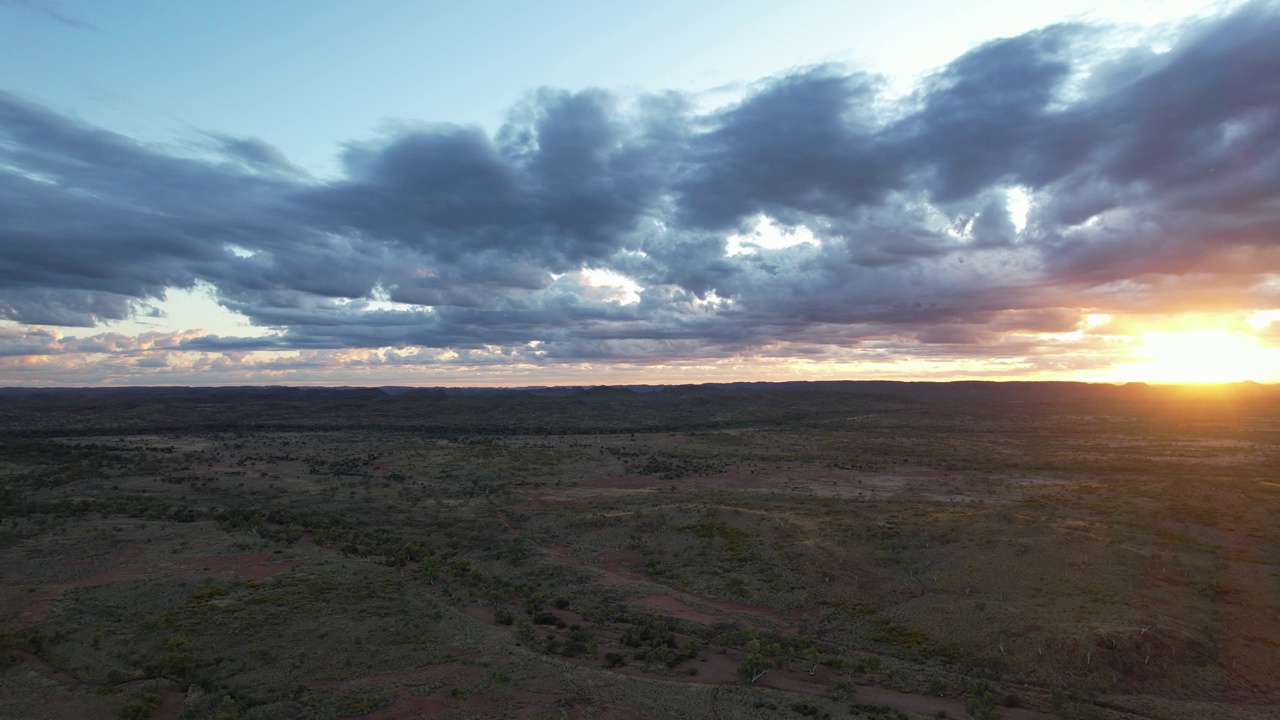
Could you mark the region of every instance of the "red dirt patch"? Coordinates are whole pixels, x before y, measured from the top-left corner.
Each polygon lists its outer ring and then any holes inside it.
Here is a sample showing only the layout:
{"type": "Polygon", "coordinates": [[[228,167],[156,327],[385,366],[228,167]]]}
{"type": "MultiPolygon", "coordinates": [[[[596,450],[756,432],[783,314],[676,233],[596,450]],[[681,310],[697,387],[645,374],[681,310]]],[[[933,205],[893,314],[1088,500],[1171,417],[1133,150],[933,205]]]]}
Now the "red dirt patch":
{"type": "MultiPolygon", "coordinates": [[[[303,564],[299,561],[272,561],[268,555],[258,554],[225,557],[213,556],[193,556],[174,558],[174,565],[123,564],[80,579],[51,585],[34,594],[33,599],[23,618],[23,627],[29,627],[46,619],[53,601],[70,589],[98,586],[133,579],[154,573],[188,576],[225,578],[240,577],[260,581],[303,564]]],[[[141,549],[131,554],[130,561],[136,561],[141,557],[141,549]]]]}
{"type": "MultiPolygon", "coordinates": [[[[702,485],[740,489],[761,489],[776,488],[787,482],[787,478],[779,470],[770,475],[758,474],[752,474],[748,471],[737,471],[712,476],[696,478],[696,483],[702,485]]],[[[691,481],[685,479],[686,483],[691,481]]]]}
{"type": "Polygon", "coordinates": [[[186,699],[186,693],[174,690],[161,692],[162,700],[162,704],[154,717],[157,720],[177,720],[181,714],[184,708],[186,699]]]}
{"type": "Polygon", "coordinates": [[[47,616],[53,600],[69,589],[96,586],[135,578],[146,574],[147,570],[146,566],[126,565],[117,567],[80,579],[49,586],[36,593],[33,604],[29,608],[23,620],[24,626],[31,626],[44,620],[47,616]]]}
{"type": "Polygon", "coordinates": [[[610,568],[639,568],[644,566],[644,559],[642,554],[634,550],[620,550],[603,553],[599,555],[603,567],[610,568]]]}
{"type": "Polygon", "coordinates": [[[705,604],[732,614],[742,614],[752,616],[766,616],[785,624],[790,622],[785,613],[769,606],[755,605],[720,599],[694,592],[685,591],[685,594],[705,604]]]}
{"type": "Polygon", "coordinates": [[[672,483],[653,476],[632,474],[624,474],[617,476],[604,476],[585,479],[579,483],[580,487],[642,490],[647,489],[668,488],[672,483]]]}
{"type": "Polygon", "coordinates": [[[488,624],[495,624],[493,607],[480,603],[471,603],[462,608],[463,613],[472,618],[488,624]]]}
{"type": "MultiPolygon", "coordinates": [[[[729,620],[739,620],[753,626],[767,625],[786,630],[795,630],[803,620],[814,615],[817,609],[781,611],[768,606],[747,604],[717,598],[665,585],[644,573],[629,569],[623,563],[640,565],[644,561],[638,552],[627,550],[615,551],[600,555],[606,562],[599,564],[586,563],[573,556],[570,548],[561,546],[538,546],[563,564],[594,570],[602,574],[594,581],[599,584],[612,585],[638,584],[670,592],[666,594],[657,593],[631,603],[643,607],[645,602],[679,603],[682,612],[698,614],[714,623],[729,620]],[[679,598],[688,598],[699,604],[722,612],[726,617],[716,617],[702,613],[679,598]],[[668,600],[654,601],[658,597],[668,597],[668,600]]],[[[675,617],[692,618],[671,613],[675,617]]]]}
{"type": "Polygon", "coordinates": [[[215,556],[192,556],[177,558],[178,564],[186,566],[185,571],[225,578],[234,577],[243,577],[253,580],[260,581],[303,564],[299,561],[270,561],[270,556],[261,554],[225,557],[215,556]]]}
{"type": "Polygon", "coordinates": [[[672,617],[706,625],[712,625],[723,620],[723,617],[699,612],[677,599],[668,595],[652,595],[646,597],[630,600],[629,604],[672,617]]]}

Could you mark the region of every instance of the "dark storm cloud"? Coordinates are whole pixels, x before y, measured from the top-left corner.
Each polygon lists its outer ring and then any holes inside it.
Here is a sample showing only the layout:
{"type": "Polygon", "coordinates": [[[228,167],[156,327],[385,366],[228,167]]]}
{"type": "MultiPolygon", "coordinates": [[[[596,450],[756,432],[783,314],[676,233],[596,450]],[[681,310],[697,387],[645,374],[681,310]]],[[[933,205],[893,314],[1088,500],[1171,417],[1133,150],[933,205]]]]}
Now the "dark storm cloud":
{"type": "Polygon", "coordinates": [[[1227,16],[1187,25],[1164,52],[1114,46],[1108,29],[1065,24],[981,45],[930,75],[908,98],[892,98],[883,79],[825,65],[762,81],[737,104],[702,113],[678,93],[623,100],[603,91],[538,91],[518,104],[497,134],[451,124],[416,127],[346,148],[342,178],[309,178],[264,140],[211,134],[212,150],[185,157],[85,125],[0,93],[0,317],[31,324],[87,326],[136,314],[170,288],[211,284],[222,304],[278,332],[265,338],[188,337],[173,342],[186,350],[403,348],[424,347],[535,362],[588,358],[718,357],[757,351],[810,356],[873,338],[898,337],[925,345],[1018,348],[1017,334],[1074,330],[1081,314],[1167,307],[1187,293],[1221,308],[1259,307],[1275,298],[1264,281],[1280,264],[1280,11],[1274,3],[1252,3],[1227,16]],[[1026,218],[1015,210],[1018,196],[1030,199],[1026,218]],[[779,248],[769,232],[796,242],[779,248]]]}
{"type": "Polygon", "coordinates": [[[968,198],[998,183],[1011,181],[1038,188],[1060,176],[1079,160],[1084,133],[1067,114],[1049,109],[1061,94],[1063,83],[1071,71],[1071,39],[1083,34],[1081,27],[1057,26],[1013,38],[993,41],[966,54],[933,75],[919,92],[920,110],[885,131],[901,147],[907,167],[927,187],[933,200],[942,203],[968,198]]]}
{"type": "Polygon", "coordinates": [[[160,297],[166,287],[189,287],[203,275],[217,276],[228,242],[253,242],[252,237],[263,229],[249,227],[250,219],[283,188],[261,179],[164,154],[114,134],[81,125],[7,94],[0,93],[0,307],[5,317],[26,322],[91,325],[97,320],[124,318],[132,300],[160,297]]]}
{"type": "Polygon", "coordinates": [[[831,68],[820,68],[775,80],[746,101],[708,120],[712,128],[692,141],[687,161],[686,176],[676,185],[681,195],[681,219],[692,227],[725,229],[735,226],[741,218],[763,212],[788,219],[810,215],[844,216],[852,209],[872,203],[900,183],[901,163],[895,147],[879,138],[872,109],[879,83],[873,76],[846,76],[831,68]]]}
{"type": "Polygon", "coordinates": [[[561,271],[610,256],[626,238],[668,179],[662,164],[670,148],[656,145],[667,119],[652,100],[637,118],[619,117],[609,96],[596,90],[577,94],[543,90],[521,107],[495,141],[474,127],[436,126],[407,132],[380,146],[350,148],[345,159],[349,179],[310,192],[302,198],[332,230],[391,241],[451,264],[471,254],[498,251],[517,258],[533,258],[552,270],[561,271]]]}
{"type": "Polygon", "coordinates": [[[31,324],[92,327],[100,320],[119,320],[129,317],[139,305],[136,299],[112,293],[70,290],[54,290],[36,287],[25,288],[20,291],[0,290],[0,317],[18,319],[31,324]]]}

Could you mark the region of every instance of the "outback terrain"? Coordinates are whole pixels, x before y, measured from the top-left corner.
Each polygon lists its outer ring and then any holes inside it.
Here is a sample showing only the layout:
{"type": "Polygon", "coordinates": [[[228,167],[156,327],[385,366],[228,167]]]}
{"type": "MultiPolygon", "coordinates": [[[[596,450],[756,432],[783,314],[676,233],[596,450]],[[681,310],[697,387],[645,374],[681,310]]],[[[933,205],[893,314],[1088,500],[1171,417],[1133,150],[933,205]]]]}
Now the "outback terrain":
{"type": "Polygon", "coordinates": [[[1028,383],[858,383],[854,382],[492,391],[391,388],[0,389],[0,718],[330,719],[503,718],[1162,718],[1279,718],[1280,702],[1280,388],[1272,386],[1171,387],[1028,383]]]}

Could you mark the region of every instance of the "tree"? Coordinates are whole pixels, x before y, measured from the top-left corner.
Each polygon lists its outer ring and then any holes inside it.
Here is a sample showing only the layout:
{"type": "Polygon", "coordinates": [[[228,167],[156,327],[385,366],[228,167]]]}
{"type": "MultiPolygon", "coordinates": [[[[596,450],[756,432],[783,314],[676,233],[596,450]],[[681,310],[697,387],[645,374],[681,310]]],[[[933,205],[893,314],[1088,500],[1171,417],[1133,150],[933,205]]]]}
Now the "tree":
{"type": "Polygon", "coordinates": [[[846,681],[839,681],[832,684],[828,689],[828,696],[838,702],[842,702],[855,693],[856,687],[853,683],[846,681]]]}
{"type": "Polygon", "coordinates": [[[833,671],[837,673],[845,673],[847,681],[852,682],[854,672],[860,670],[860,666],[854,661],[840,656],[831,655],[824,660],[824,664],[833,671]]]}
{"type": "Polygon", "coordinates": [[[868,674],[875,674],[881,669],[882,663],[882,658],[875,655],[871,655],[863,660],[862,664],[868,674]]]}
{"type": "Polygon", "coordinates": [[[748,654],[739,666],[737,675],[752,684],[769,671],[773,665],[764,655],[759,640],[752,640],[749,645],[748,654]]]}
{"type": "Polygon", "coordinates": [[[702,651],[703,645],[701,640],[696,637],[689,637],[681,644],[680,651],[680,655],[685,659],[691,659],[697,656],[698,652],[702,651]]]}
{"type": "Polygon", "coordinates": [[[131,701],[123,706],[118,713],[121,720],[149,720],[153,718],[163,703],[161,696],[154,693],[145,693],[141,699],[131,701]]]}
{"type": "Polygon", "coordinates": [[[980,680],[972,683],[969,689],[969,696],[964,703],[966,712],[972,720],[998,720],[999,716],[994,710],[996,694],[990,683],[984,680],[980,680]]]}
{"type": "Polygon", "coordinates": [[[517,633],[519,640],[523,643],[529,643],[533,641],[535,637],[535,631],[532,624],[526,618],[521,618],[517,624],[517,633]]]}
{"type": "Polygon", "coordinates": [[[664,670],[671,666],[675,660],[675,655],[670,648],[665,645],[659,645],[649,650],[645,657],[645,670],[649,671],[664,670]]]}
{"type": "Polygon", "coordinates": [[[822,657],[816,648],[810,647],[805,649],[801,655],[801,659],[805,667],[808,667],[808,673],[813,676],[822,662],[822,657]]]}

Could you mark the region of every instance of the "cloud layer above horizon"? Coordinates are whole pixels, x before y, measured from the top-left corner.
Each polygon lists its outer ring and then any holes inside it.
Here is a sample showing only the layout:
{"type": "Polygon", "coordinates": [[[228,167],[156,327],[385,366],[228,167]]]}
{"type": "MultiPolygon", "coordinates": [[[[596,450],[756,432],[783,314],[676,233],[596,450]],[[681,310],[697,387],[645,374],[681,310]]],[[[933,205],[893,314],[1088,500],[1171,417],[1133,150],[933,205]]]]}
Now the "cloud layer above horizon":
{"type": "MultiPolygon", "coordinates": [[[[265,140],[209,134],[187,147],[157,147],[102,130],[0,91],[0,320],[0,382],[232,382],[238,379],[356,380],[376,368],[422,369],[444,385],[452,369],[516,369],[533,385],[541,368],[746,366],[767,361],[967,363],[973,376],[989,361],[994,376],[1086,370],[1116,362],[1095,318],[1187,313],[1253,314],[1280,308],[1280,13],[1274,3],[1250,3],[1225,16],[1184,25],[1157,50],[1114,28],[1067,23],[981,45],[930,75],[907,96],[893,96],[886,78],[825,65],[757,81],[738,102],[709,110],[680,92],[627,98],[604,90],[538,90],[517,104],[496,134],[455,124],[405,127],[374,142],[348,145],[339,177],[309,177],[265,140]],[[211,291],[219,304],[265,330],[249,334],[84,332],[147,313],[169,292],[194,288],[211,291]]],[[[1280,342],[1280,322],[1272,322],[1258,337],[1280,342]]]]}

